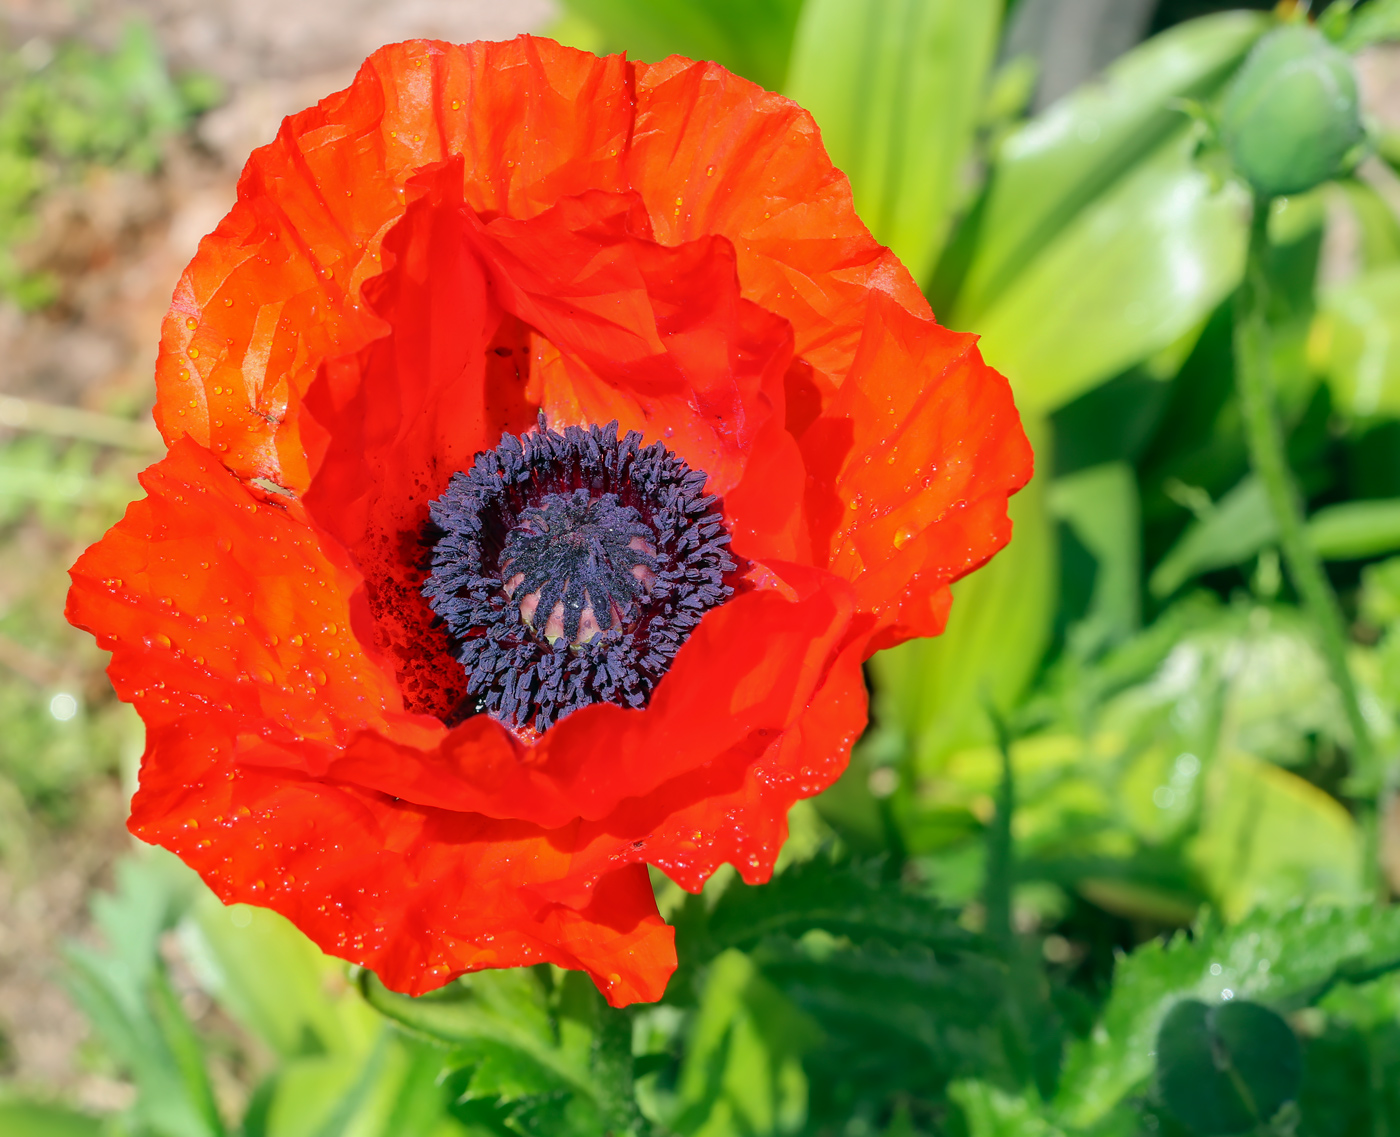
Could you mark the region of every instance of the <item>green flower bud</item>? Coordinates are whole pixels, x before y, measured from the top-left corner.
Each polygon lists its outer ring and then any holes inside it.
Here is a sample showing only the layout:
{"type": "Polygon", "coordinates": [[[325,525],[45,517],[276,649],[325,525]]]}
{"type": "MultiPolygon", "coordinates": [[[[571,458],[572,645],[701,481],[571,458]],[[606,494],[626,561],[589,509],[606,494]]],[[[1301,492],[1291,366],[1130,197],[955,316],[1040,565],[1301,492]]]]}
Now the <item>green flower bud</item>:
{"type": "Polygon", "coordinates": [[[1269,197],[1305,191],[1343,172],[1346,160],[1364,138],[1356,77],[1349,57],[1312,28],[1301,24],[1281,27],[1265,36],[1254,48],[1227,90],[1222,110],[1222,138],[1236,169],[1260,195],[1269,197]]]}

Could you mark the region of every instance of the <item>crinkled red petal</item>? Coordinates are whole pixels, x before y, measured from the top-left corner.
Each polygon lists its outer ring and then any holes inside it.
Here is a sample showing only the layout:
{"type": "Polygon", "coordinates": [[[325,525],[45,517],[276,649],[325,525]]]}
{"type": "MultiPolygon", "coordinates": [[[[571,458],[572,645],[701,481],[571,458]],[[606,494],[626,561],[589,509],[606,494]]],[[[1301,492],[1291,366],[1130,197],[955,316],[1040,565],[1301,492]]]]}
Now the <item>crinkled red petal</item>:
{"type": "Polygon", "coordinates": [[[947,615],[947,585],[980,565],[1011,538],[1005,503],[1032,475],[1032,455],[1006,382],[983,362],[972,335],[951,332],[910,313],[880,293],[871,293],[859,349],[844,383],[799,439],[809,475],[807,509],[815,560],[854,583],[861,607],[876,617],[876,632],[868,648],[873,651],[913,637],[939,634],[947,615]],[[900,381],[913,374],[918,382],[900,381]]]}

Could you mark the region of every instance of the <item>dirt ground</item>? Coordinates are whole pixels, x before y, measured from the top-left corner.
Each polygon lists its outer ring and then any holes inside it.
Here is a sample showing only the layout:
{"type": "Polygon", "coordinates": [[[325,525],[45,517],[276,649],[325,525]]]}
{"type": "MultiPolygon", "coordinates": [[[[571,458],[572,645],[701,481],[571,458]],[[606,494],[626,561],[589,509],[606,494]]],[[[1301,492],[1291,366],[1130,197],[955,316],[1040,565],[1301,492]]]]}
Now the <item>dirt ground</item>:
{"type": "MultiPolygon", "coordinates": [[[[61,286],[58,304],[37,314],[0,301],[0,397],[17,396],[141,418],[153,397],[152,372],[160,322],[179,274],[199,241],[231,206],[237,174],[250,149],[272,138],[282,117],[347,84],[363,57],[382,43],[425,35],[459,41],[505,37],[546,27],[555,14],[548,0],[61,0],[4,0],[0,5],[0,48],[43,54],[63,38],[79,36],[101,45],[113,43],[126,20],[143,19],[155,30],[174,71],[196,70],[215,76],[225,89],[224,102],[200,121],[197,140],[170,148],[159,176],[103,172],[44,199],[36,234],[22,252],[26,264],[57,276],[61,286]]],[[[75,804],[75,820],[54,831],[24,821],[22,806],[0,800],[0,839],[22,826],[23,856],[0,857],[0,1080],[27,1092],[57,1094],[100,1112],[125,1105],[130,1088],[94,1065],[84,1053],[85,1024],[56,981],[61,942],[88,935],[87,906],[92,889],[106,883],[112,861],[126,846],[124,793],[115,775],[92,781],[75,804]]],[[[12,537],[0,554],[0,610],[23,603],[61,609],[65,570],[83,543],[65,542],[33,529],[12,537]]],[[[60,627],[46,646],[0,637],[0,667],[30,683],[36,699],[46,699],[58,676],[79,684],[105,684],[88,638],[60,627]]]]}

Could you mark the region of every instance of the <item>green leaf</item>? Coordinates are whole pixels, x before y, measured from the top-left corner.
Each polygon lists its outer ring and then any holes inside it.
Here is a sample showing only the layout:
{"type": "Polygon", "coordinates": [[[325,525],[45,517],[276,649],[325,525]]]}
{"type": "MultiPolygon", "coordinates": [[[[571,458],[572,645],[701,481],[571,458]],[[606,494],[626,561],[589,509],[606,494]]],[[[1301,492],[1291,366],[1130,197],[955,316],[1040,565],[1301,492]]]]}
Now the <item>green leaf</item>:
{"type": "Polygon", "coordinates": [[[849,176],[858,213],[878,240],[892,248],[919,281],[927,279],[944,241],[980,112],[1001,18],[1001,0],[968,4],[950,0],[807,0],[796,33],[787,93],[815,116],[831,160],[849,176]]]}
{"type": "Polygon", "coordinates": [[[344,981],[344,963],[326,956],[283,917],[269,910],[242,905],[226,907],[209,893],[194,907],[193,918],[182,929],[182,942],[203,986],[231,1014],[283,1059],[327,1053],[360,1056],[369,1050],[380,1025],[379,1019],[344,981]]]}
{"type": "MultiPolygon", "coordinates": [[[[1169,596],[1189,580],[1204,573],[1244,563],[1277,540],[1277,526],[1262,483],[1250,473],[1205,516],[1192,524],[1156,567],[1149,581],[1150,591],[1159,598],[1169,596]]],[[[1400,499],[1352,501],[1320,509],[1307,520],[1307,533],[1319,555],[1329,561],[1362,559],[1400,549],[1400,499]]]]}
{"type": "Polygon", "coordinates": [[[1251,473],[1221,499],[1206,515],[1192,524],[1158,564],[1149,580],[1150,591],[1159,598],[1169,596],[1189,580],[1203,573],[1239,564],[1251,558],[1277,538],[1277,527],[1263,483],[1251,473]]]}
{"type": "MultiPolygon", "coordinates": [[[[1174,99],[1205,96],[1218,89],[1270,23],[1262,14],[1231,12],[1189,21],[1150,39],[1115,62],[1100,81],[1079,88],[1007,138],[995,158],[986,199],[977,220],[979,239],[956,305],[952,326],[982,328],[982,315],[1048,246],[1060,240],[1075,218],[1181,129],[1184,116],[1172,108],[1174,99]]],[[[1072,285],[1076,274],[1093,268],[1086,259],[1062,283],[1072,285]]],[[[1121,300],[1112,310],[1120,313],[1125,305],[1121,300]]]]}
{"type": "Polygon", "coordinates": [[[1050,486],[1049,501],[1052,512],[1067,524],[1098,563],[1089,613],[1084,623],[1076,630],[1079,649],[1088,653],[1108,643],[1120,641],[1137,631],[1140,624],[1140,508],[1135,470],[1126,462],[1106,463],[1059,478],[1050,486]]]}
{"type": "Polygon", "coordinates": [[[1395,264],[1400,258],[1400,220],[1381,194],[1370,183],[1354,178],[1347,178],[1337,182],[1344,200],[1356,219],[1360,229],[1361,249],[1364,268],[1369,271],[1395,264]]]}
{"type": "Polygon", "coordinates": [[[213,1096],[201,1045],[172,988],[157,947],[160,935],[174,924],[199,882],[169,855],[154,852],[118,863],[118,892],[94,899],[93,915],[110,948],[105,952],[73,944],[66,949],[69,990],[119,1064],[130,1071],[139,1091],[133,1112],[139,1123],[161,1137],[222,1137],[224,1130],[213,1096]]]}
{"type": "Polygon", "coordinates": [[[1322,1032],[1310,1031],[1304,1042],[1304,1078],[1298,1102],[1301,1115],[1300,1130],[1312,1137],[1363,1137],[1382,1132],[1393,1132],[1400,1121],[1400,1028],[1396,1028],[1393,1010],[1386,1023],[1362,1029],[1331,1016],[1322,1032]]]}
{"type": "Polygon", "coordinates": [[[1361,617],[1377,627],[1383,628],[1400,620],[1400,558],[1392,558],[1379,564],[1368,566],[1363,570],[1359,606],[1361,617]]]}
{"type": "Polygon", "coordinates": [[[1213,1005],[1226,998],[1249,999],[1284,1014],[1315,1002],[1339,982],[1362,982],[1400,967],[1400,908],[1312,906],[1279,913],[1256,912],[1229,929],[1212,924],[1196,928],[1192,937],[1180,932],[1167,942],[1151,941],[1117,962],[1111,995],[1090,1038],[1072,1045],[1055,1105],[1069,1126],[1084,1128],[1100,1122],[1122,1099],[1145,1086],[1152,1073],[1154,1041],[1167,1012],[1180,1000],[1192,997],[1213,1005]]]}
{"type": "Polygon", "coordinates": [[[915,943],[897,949],[875,939],[857,948],[816,932],[799,940],[769,939],[752,954],[763,975],[821,1027],[822,1043],[807,1055],[814,1118],[831,1118],[858,1107],[875,1111],[904,1095],[935,1103],[950,1079],[985,1074],[1001,1077],[1009,1073],[1006,1051],[1008,967],[987,954],[943,953],[915,943]]]}
{"type": "Polygon", "coordinates": [[[1341,41],[1343,49],[1354,52],[1372,44],[1400,39],[1400,0],[1370,0],[1355,13],[1341,41]]]}
{"type": "Polygon", "coordinates": [[[1063,1131],[1047,1119],[1039,1108],[1024,1095],[1013,1095],[985,1082],[970,1079],[956,1082],[949,1086],[948,1095],[961,1108],[970,1137],[1063,1137],[1063,1131]]]}
{"type": "Polygon", "coordinates": [[[1346,413],[1358,416],[1400,415],[1400,265],[1392,265],[1362,275],[1323,294],[1308,345],[1309,359],[1325,374],[1331,386],[1335,405],[1346,413]]]}
{"type": "Polygon", "coordinates": [[[59,1106],[19,1101],[0,1102],[0,1132],[9,1137],[102,1137],[104,1126],[98,1118],[69,1110],[59,1106]]]}
{"type": "MultiPolygon", "coordinates": [[[[1009,503],[1013,529],[1012,542],[981,569],[953,585],[953,603],[946,628],[938,638],[914,640],[874,656],[869,665],[876,682],[875,720],[881,731],[895,734],[895,747],[908,753],[918,771],[933,771],[946,754],[962,747],[989,741],[993,735],[984,710],[988,702],[1006,714],[1022,696],[1035,673],[1050,638],[1058,583],[1053,521],[1047,508],[1045,478],[1039,475],[1009,503]]],[[[1037,419],[1026,418],[1025,425],[1036,446],[1042,468],[1049,466],[1046,442],[1049,433],[1037,419]]]]}
{"type": "Polygon", "coordinates": [[[1366,558],[1400,549],[1400,499],[1352,501],[1320,509],[1308,519],[1307,528],[1308,535],[1319,555],[1328,560],[1350,560],[1366,558]]]}
{"type": "Polygon", "coordinates": [[[961,301],[950,322],[956,327],[976,327],[986,360],[1009,377],[1023,412],[1048,413],[1190,332],[1236,285],[1243,271],[1249,202],[1245,189],[1233,183],[1218,185],[1196,164],[1194,132],[1180,128],[1144,161],[1077,211],[985,305],[975,309],[961,301]]]}
{"type": "Polygon", "coordinates": [[[760,975],[751,958],[732,948],[718,956],[708,968],[699,1007],[689,1037],[677,1087],[675,1112],[665,1120],[677,1133],[741,1133],[761,1137],[798,1131],[806,1120],[807,1084],[800,1058],[818,1039],[816,1026],[760,975]]]}
{"type": "Polygon", "coordinates": [[[1296,1100],[1302,1079],[1302,1055],[1296,1035],[1282,1018],[1267,1008],[1241,999],[1212,1007],[1190,998],[1177,1003],[1163,1020],[1156,1044],[1158,1082],[1164,1105],[1200,1137],[1218,1137],[1245,1132],[1271,1120],[1285,1103],[1296,1100]]]}
{"type": "Polygon", "coordinates": [[[567,12],[592,24],[602,33],[608,50],[626,50],[632,57],[654,62],[674,53],[701,60],[713,60],[771,90],[781,90],[788,68],[788,61],[802,0],[565,0],[567,12]]]}
{"type": "Polygon", "coordinates": [[[514,1132],[545,1137],[591,1137],[598,1132],[634,1133],[642,1123],[632,1086],[631,1019],[627,1013],[606,1007],[589,979],[580,972],[565,972],[561,981],[547,965],[534,968],[491,971],[471,975],[428,995],[412,998],[390,992],[369,972],[361,972],[358,985],[370,1004],[411,1034],[452,1050],[446,1064],[456,1071],[456,1093],[463,1108],[453,1110],[463,1122],[497,1125],[514,1132]]]}
{"type": "Polygon", "coordinates": [[[1351,814],[1333,797],[1295,774],[1237,752],[1218,757],[1208,772],[1200,830],[1191,853],[1226,918],[1237,919],[1256,905],[1279,905],[1301,896],[1329,902],[1364,899],[1361,840],[1351,814]]]}
{"type": "Polygon", "coordinates": [[[576,1022],[556,1036],[546,989],[530,968],[474,974],[431,994],[411,999],[388,990],[371,972],[360,973],[360,987],[370,1005],[403,1027],[430,1040],[456,1046],[465,1064],[489,1063],[481,1076],[493,1094],[513,1078],[521,1093],[543,1092],[541,1086],[597,1098],[599,1091],[591,1075],[592,1030],[588,1025],[576,1022]]]}
{"type": "Polygon", "coordinates": [[[832,863],[826,856],[819,856],[790,868],[761,887],[732,883],[706,915],[703,898],[695,897],[677,920],[678,953],[684,962],[709,959],[731,948],[748,948],[771,936],[798,938],[815,929],[857,944],[876,939],[895,945],[920,944],[953,955],[981,950],[980,940],[957,924],[957,914],[931,898],[881,877],[880,861],[832,863]]]}

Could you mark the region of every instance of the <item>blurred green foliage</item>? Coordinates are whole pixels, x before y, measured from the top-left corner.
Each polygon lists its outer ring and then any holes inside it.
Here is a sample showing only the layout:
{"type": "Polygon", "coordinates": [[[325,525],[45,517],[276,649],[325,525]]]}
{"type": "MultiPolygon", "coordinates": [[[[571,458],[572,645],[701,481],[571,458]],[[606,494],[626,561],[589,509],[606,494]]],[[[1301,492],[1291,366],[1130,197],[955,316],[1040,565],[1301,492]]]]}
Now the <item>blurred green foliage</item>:
{"type": "MultiPolygon", "coordinates": [[[[979,332],[986,357],[1009,377],[1037,453],[1038,477],[1012,504],[1016,540],[987,567],[957,585],[948,631],[871,660],[874,722],[840,784],[792,817],[794,837],[771,884],[748,888],[724,873],[693,898],[657,878],[663,910],[676,927],[681,966],[660,1005],[612,1012],[583,977],[548,967],[476,974],[415,1000],[323,956],[276,915],[219,903],[163,853],[127,859],[94,912],[106,946],[70,950],[68,980],[113,1065],[136,1088],[132,1107],[100,1120],[0,1095],[0,1132],[161,1137],[448,1134],[885,1137],[1222,1137],[1234,1133],[1366,1137],[1400,1128],[1400,870],[1400,272],[1396,182],[1380,160],[1359,163],[1323,187],[1273,201],[1267,221],[1267,344],[1291,466],[1307,508],[1307,534],[1350,623],[1346,654],[1376,758],[1363,765],[1321,630],[1281,565],[1278,517],[1251,461],[1235,384],[1235,298],[1246,264],[1252,194],[1222,156],[1219,102],[1258,41],[1300,9],[1207,15],[1159,33],[1038,116],[1026,117],[1036,61],[1006,56],[1004,7],[939,0],[567,0],[559,34],[591,49],[710,57],[808,106],[873,233],[900,253],[949,325],[979,332]],[[1353,260],[1321,270],[1328,232],[1355,234],[1353,260]]],[[[62,82],[64,52],[7,88],[48,90],[6,103],[36,170],[56,161],[148,162],[198,104],[167,80],[127,84],[113,58],[96,65],[112,101],[62,82]],[[144,107],[115,127],[70,131],[59,107],[144,107]]],[[[86,710],[62,722],[32,692],[2,687],[0,811],[57,810],[84,764],[126,729],[86,710]]],[[[121,504],[96,451],[31,435],[0,452],[0,523],[77,534],[121,504]]],[[[1347,52],[1400,34],[1400,2],[1328,6],[1318,32],[1347,52]]],[[[16,608],[0,625],[16,641],[39,642],[16,608]]],[[[1385,162],[1400,151],[1383,132],[1370,141],[1385,162]]],[[[45,183],[19,179],[18,211],[45,183]]]]}
{"type": "Polygon", "coordinates": [[[220,99],[218,84],[204,75],[171,78],[149,28],[143,23],[128,24],[116,49],[107,54],[73,41],[54,48],[37,39],[23,50],[0,56],[0,292],[27,307],[40,307],[52,297],[52,286],[42,277],[24,271],[13,250],[32,231],[32,208],[40,194],[59,180],[76,177],[89,165],[124,166],[151,173],[160,164],[164,140],[184,129],[192,117],[220,99]]]}

